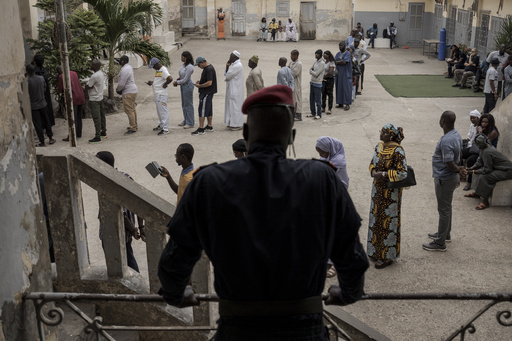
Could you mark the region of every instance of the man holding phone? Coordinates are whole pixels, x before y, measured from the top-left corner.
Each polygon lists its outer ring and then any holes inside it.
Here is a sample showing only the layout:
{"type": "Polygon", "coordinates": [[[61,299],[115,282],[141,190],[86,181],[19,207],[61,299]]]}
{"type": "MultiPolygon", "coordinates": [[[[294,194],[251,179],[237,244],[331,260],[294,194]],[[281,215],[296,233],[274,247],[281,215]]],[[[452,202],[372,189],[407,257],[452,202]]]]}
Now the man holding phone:
{"type": "Polygon", "coordinates": [[[176,163],[180,166],[182,166],[182,171],[180,175],[179,181],[177,184],[174,180],[167,169],[161,165],[162,170],[160,175],[166,178],[170,187],[177,195],[177,206],[187,186],[192,179],[193,178],[194,168],[192,161],[194,153],[194,148],[189,143],[185,143],[179,145],[176,151],[175,158],[176,163]]]}

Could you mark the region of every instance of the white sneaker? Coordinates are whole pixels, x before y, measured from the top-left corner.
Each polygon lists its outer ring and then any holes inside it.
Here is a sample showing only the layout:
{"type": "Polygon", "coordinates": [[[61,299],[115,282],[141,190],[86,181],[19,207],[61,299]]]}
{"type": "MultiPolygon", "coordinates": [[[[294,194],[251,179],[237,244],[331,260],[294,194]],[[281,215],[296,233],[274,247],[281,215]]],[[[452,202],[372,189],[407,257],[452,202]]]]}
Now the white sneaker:
{"type": "Polygon", "coordinates": [[[186,124],[182,127],[185,129],[189,129],[195,127],[193,125],[189,125],[186,124]]]}
{"type": "Polygon", "coordinates": [[[316,120],[320,119],[322,118],[318,115],[317,115],[313,118],[316,120]]]}
{"type": "Polygon", "coordinates": [[[182,120],[182,122],[177,125],[180,126],[181,126],[181,127],[186,125],[184,120],[183,122],[182,120]]]}

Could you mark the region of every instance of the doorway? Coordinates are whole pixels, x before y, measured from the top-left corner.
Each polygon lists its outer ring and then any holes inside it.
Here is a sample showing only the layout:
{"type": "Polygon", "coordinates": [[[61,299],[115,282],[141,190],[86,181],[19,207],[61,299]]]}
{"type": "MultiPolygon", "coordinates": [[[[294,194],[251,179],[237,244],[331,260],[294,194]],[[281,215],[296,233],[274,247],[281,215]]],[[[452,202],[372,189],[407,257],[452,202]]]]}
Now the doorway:
{"type": "Polygon", "coordinates": [[[245,1],[232,1],[232,36],[246,36],[246,6],[245,1]]]}
{"type": "Polygon", "coordinates": [[[300,40],[312,40],[316,39],[316,2],[301,2],[300,7],[300,18],[299,22],[300,28],[300,40]]]}
{"type": "Polygon", "coordinates": [[[190,32],[195,30],[195,21],[194,4],[194,0],[181,0],[182,18],[182,28],[183,32],[190,32]]]}
{"type": "Polygon", "coordinates": [[[408,44],[414,44],[418,45],[422,43],[423,35],[423,18],[425,3],[409,3],[409,17],[408,44]]]}

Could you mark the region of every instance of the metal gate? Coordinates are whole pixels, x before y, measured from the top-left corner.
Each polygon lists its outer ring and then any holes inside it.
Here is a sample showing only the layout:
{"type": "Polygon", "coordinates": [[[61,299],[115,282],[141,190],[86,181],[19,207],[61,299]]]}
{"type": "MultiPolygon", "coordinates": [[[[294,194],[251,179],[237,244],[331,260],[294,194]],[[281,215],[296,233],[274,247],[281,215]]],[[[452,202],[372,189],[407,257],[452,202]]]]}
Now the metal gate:
{"type": "Polygon", "coordinates": [[[423,37],[423,23],[424,3],[409,3],[409,21],[408,44],[421,44],[423,37]]]}
{"type": "Polygon", "coordinates": [[[181,2],[182,16],[182,29],[185,31],[189,31],[194,29],[195,27],[194,3],[194,0],[182,0],[181,2]]]}
{"type": "Polygon", "coordinates": [[[232,36],[246,36],[246,5],[244,1],[232,1],[232,36]]]}
{"type": "Polygon", "coordinates": [[[300,11],[300,19],[299,23],[300,27],[300,40],[314,40],[316,37],[316,2],[301,2],[300,11]]]}
{"type": "Polygon", "coordinates": [[[486,13],[481,13],[480,20],[480,24],[478,28],[477,26],[477,31],[476,40],[475,44],[478,50],[484,53],[487,49],[487,41],[489,30],[490,13],[488,12],[486,13]]]}
{"type": "Polygon", "coordinates": [[[455,34],[456,18],[457,8],[453,6],[450,6],[449,15],[449,16],[446,21],[447,37],[447,45],[450,45],[455,44],[455,34]]]}

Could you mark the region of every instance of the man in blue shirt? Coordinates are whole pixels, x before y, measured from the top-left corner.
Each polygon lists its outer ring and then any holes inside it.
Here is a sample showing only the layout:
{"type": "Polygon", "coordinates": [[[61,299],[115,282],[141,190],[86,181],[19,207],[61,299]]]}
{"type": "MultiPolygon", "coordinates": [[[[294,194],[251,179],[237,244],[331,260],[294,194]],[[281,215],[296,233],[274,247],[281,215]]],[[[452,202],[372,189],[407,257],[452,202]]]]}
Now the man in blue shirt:
{"type": "Polygon", "coordinates": [[[439,217],[438,230],[436,233],[429,233],[428,237],[434,240],[429,243],[423,244],[423,249],[430,251],[446,251],[446,242],[451,242],[452,205],[453,192],[460,184],[460,176],[465,177],[466,171],[463,166],[458,166],[460,159],[462,147],[462,139],[460,134],[454,127],[456,116],[454,112],[450,111],[445,111],[441,116],[439,123],[444,133],[437,145],[432,160],[432,164],[439,217]]]}
{"type": "Polygon", "coordinates": [[[370,39],[369,46],[370,44],[373,49],[374,47],[374,41],[378,34],[378,28],[376,23],[374,23],[372,27],[370,27],[367,31],[367,37],[370,39]]]}

